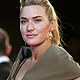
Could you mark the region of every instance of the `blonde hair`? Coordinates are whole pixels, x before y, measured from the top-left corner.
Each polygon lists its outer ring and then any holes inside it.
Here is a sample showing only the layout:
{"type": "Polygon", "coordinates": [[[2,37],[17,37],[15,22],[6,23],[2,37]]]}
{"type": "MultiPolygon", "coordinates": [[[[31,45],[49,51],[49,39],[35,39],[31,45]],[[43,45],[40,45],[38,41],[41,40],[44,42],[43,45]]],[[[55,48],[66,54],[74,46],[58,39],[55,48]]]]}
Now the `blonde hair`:
{"type": "Polygon", "coordinates": [[[21,6],[20,7],[20,11],[21,11],[23,7],[33,5],[38,5],[42,6],[46,8],[46,13],[48,16],[50,23],[54,18],[56,22],[55,27],[55,28],[52,33],[53,35],[52,41],[51,39],[52,44],[57,45],[61,44],[60,43],[60,35],[58,27],[59,27],[58,24],[58,18],[53,7],[49,1],[50,0],[20,0],[21,6]]]}

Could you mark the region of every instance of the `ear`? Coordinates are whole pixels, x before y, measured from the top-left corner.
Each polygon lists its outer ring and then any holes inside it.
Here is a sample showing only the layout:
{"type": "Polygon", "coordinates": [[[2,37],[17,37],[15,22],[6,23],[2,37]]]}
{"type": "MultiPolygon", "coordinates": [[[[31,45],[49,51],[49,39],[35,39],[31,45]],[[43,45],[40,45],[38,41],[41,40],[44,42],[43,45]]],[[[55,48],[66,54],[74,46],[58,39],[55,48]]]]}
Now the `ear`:
{"type": "Polygon", "coordinates": [[[12,50],[12,46],[10,45],[9,44],[6,48],[6,55],[9,56],[12,50]]]}
{"type": "Polygon", "coordinates": [[[53,21],[51,23],[51,31],[53,31],[55,29],[56,21],[54,18],[53,21]]]}

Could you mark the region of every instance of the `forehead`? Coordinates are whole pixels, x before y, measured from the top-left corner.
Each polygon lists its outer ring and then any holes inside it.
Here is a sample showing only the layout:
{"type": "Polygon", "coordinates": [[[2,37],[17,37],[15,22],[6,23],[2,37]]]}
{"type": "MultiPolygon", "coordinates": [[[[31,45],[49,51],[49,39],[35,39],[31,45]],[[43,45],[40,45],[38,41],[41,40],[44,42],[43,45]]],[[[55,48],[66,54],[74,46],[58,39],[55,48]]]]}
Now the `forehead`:
{"type": "Polygon", "coordinates": [[[22,8],[21,15],[19,16],[26,17],[31,17],[40,16],[47,17],[46,10],[45,12],[45,7],[44,7],[37,5],[32,5],[30,6],[26,6],[22,8]]]}

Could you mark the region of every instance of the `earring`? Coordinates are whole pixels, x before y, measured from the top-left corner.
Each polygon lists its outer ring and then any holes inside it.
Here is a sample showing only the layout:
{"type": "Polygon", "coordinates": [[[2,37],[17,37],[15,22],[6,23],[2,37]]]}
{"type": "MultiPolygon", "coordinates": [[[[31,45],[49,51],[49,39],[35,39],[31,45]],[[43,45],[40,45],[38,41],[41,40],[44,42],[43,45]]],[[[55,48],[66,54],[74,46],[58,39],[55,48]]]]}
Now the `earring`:
{"type": "Polygon", "coordinates": [[[50,30],[49,32],[49,36],[50,42],[52,40],[53,36],[52,32],[50,30]]]}

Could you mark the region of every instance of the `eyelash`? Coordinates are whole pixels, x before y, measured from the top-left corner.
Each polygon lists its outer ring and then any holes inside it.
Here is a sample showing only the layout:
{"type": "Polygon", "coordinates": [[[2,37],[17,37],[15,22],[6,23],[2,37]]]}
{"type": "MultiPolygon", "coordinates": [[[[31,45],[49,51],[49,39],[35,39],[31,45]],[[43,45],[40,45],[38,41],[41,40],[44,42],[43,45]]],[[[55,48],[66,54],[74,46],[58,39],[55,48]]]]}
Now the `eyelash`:
{"type": "Polygon", "coordinates": [[[34,22],[36,23],[41,22],[41,19],[35,19],[34,22]]]}
{"type": "Polygon", "coordinates": [[[24,24],[28,21],[24,20],[21,20],[20,23],[22,24],[24,24]]]}

